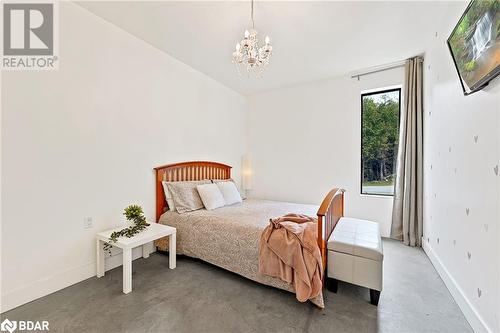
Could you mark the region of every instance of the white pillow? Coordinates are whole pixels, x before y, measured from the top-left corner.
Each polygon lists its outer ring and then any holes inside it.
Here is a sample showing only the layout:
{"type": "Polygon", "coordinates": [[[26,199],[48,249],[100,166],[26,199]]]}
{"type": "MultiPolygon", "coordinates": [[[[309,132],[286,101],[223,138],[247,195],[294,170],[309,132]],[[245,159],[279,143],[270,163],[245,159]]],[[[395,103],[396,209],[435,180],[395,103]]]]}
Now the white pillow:
{"type": "Polygon", "coordinates": [[[223,196],[221,192],[216,184],[206,184],[204,185],[197,185],[197,189],[203,203],[203,204],[207,210],[212,210],[221,207],[225,206],[225,201],[223,196]]]}
{"type": "Polygon", "coordinates": [[[218,182],[215,184],[219,189],[222,194],[223,197],[226,205],[231,205],[237,203],[241,203],[242,201],[241,195],[236,187],[235,183],[231,181],[227,181],[225,182],[218,182]]]}
{"type": "Polygon", "coordinates": [[[168,210],[176,211],[175,210],[175,206],[173,198],[169,190],[168,189],[167,183],[166,181],[162,181],[162,183],[166,200],[168,205],[168,210]]]}
{"type": "MultiPolygon", "coordinates": [[[[236,187],[238,191],[240,196],[243,200],[246,199],[246,195],[244,191],[236,185],[236,184],[233,179],[212,179],[212,183],[216,183],[214,184],[225,182],[232,182],[236,187]]],[[[227,206],[227,203],[226,204],[227,206]]]]}

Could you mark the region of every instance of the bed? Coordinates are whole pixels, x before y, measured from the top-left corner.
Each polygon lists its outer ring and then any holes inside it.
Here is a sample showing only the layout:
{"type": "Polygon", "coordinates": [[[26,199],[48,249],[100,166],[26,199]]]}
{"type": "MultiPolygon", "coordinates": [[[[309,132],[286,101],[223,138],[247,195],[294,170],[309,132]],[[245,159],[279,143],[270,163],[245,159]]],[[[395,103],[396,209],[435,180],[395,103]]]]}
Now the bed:
{"type": "MultiPolygon", "coordinates": [[[[231,167],[221,163],[201,161],[195,161],[166,165],[155,168],[156,178],[156,221],[162,224],[169,225],[177,228],[177,253],[200,259],[263,284],[286,290],[293,291],[293,287],[283,281],[260,274],[258,268],[259,239],[262,231],[269,223],[269,218],[278,217],[291,212],[304,214],[318,217],[318,244],[321,252],[323,263],[323,268],[326,269],[326,242],[338,221],[343,216],[344,202],[344,190],[335,188],[326,195],[320,206],[289,203],[275,201],[252,199],[245,199],[243,203],[216,209],[211,211],[203,209],[181,214],[174,211],[169,211],[161,181],[190,181],[208,179],[220,180],[231,179],[231,167]]],[[[164,251],[168,250],[168,238],[154,242],[158,249],[164,251]]],[[[322,299],[317,302],[322,303],[322,299]]]]}

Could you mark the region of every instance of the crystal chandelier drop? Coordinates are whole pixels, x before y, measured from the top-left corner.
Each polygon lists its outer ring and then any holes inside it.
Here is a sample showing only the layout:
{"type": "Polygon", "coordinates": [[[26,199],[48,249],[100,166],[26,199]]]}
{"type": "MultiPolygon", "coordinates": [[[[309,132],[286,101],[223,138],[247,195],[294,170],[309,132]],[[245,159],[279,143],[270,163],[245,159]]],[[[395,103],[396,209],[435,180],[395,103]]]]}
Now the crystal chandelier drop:
{"type": "Polygon", "coordinates": [[[245,30],[244,37],[241,41],[236,44],[236,49],[233,53],[233,63],[235,63],[239,74],[241,75],[241,68],[246,69],[248,76],[252,71],[257,77],[261,77],[265,67],[269,64],[269,60],[272,53],[272,48],[269,36],[265,36],[265,45],[259,48],[259,41],[257,36],[258,34],[254,26],[253,7],[253,0],[251,2],[251,14],[252,28],[249,30],[245,30]]]}

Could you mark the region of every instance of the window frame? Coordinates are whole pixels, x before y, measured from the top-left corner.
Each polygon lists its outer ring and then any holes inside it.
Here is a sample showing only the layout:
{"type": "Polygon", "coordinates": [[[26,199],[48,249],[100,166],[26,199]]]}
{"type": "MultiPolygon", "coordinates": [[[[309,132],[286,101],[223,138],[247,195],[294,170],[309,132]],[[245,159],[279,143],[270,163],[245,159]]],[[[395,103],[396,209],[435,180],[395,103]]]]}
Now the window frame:
{"type": "MultiPolygon", "coordinates": [[[[374,193],[364,193],[363,190],[363,98],[367,96],[386,93],[393,92],[397,91],[399,100],[398,117],[398,137],[400,132],[400,128],[402,101],[401,97],[402,85],[388,87],[387,88],[371,89],[369,91],[361,92],[360,99],[360,108],[361,112],[360,123],[360,179],[360,195],[371,196],[394,197],[395,189],[392,194],[374,193]]],[[[396,184],[394,181],[394,189],[396,184]]],[[[399,141],[398,144],[399,147],[399,141]]]]}

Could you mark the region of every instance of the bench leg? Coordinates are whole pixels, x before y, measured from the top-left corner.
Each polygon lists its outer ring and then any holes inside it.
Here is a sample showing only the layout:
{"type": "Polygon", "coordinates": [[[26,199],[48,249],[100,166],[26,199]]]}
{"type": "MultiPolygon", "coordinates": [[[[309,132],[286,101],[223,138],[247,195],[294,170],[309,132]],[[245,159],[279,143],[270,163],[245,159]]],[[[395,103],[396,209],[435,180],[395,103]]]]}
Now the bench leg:
{"type": "Polygon", "coordinates": [[[338,280],[331,278],[326,277],[325,281],[326,283],[326,288],[330,291],[334,293],[337,293],[338,287],[338,280]]]}
{"type": "Polygon", "coordinates": [[[370,303],[373,305],[378,306],[380,295],[380,291],[372,289],[370,289],[370,303]]]}

